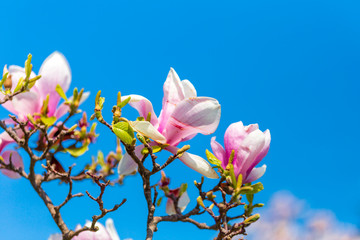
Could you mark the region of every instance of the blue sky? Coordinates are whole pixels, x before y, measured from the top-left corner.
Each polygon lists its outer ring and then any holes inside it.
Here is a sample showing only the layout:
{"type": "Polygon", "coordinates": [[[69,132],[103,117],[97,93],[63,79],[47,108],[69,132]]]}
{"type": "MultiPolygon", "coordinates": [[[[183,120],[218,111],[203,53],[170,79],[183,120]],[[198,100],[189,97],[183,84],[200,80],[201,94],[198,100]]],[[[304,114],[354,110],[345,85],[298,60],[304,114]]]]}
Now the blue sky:
{"type": "MultiPolygon", "coordinates": [[[[93,93],[82,108],[89,113],[93,112],[95,94],[99,89],[106,98],[106,117],[110,117],[110,110],[115,101],[117,91],[127,94],[136,93],[145,96],[153,102],[156,114],[161,110],[162,86],[170,67],[174,68],[182,79],[188,79],[196,86],[199,96],[210,96],[218,99],[222,106],[222,118],[218,129],[214,135],[220,142],[228,125],[241,119],[245,124],[259,123],[261,130],[270,129],[272,137],[270,151],[264,161],[268,166],[267,173],[262,179],[265,189],[257,198],[265,203],[275,191],[285,189],[289,190],[302,199],[306,199],[313,208],[331,209],[341,221],[359,223],[360,202],[358,170],[360,166],[359,149],[360,57],[360,3],[356,1],[311,0],[233,1],[175,1],[64,1],[10,1],[2,3],[0,53],[0,66],[7,64],[22,65],[28,53],[32,53],[36,72],[45,58],[56,49],[67,57],[72,70],[72,87],[82,87],[93,93]]],[[[10,180],[0,175],[0,239],[46,239],[50,233],[58,231],[41,201],[25,180],[10,180]]],[[[105,194],[105,200],[108,207],[125,197],[129,200],[120,210],[108,216],[113,218],[121,238],[143,239],[145,231],[145,204],[142,198],[139,177],[131,177],[125,180],[125,186],[115,187],[105,194]]],[[[188,224],[160,224],[156,239],[182,239],[210,239],[213,233],[198,230],[188,224]]],[[[88,199],[74,199],[64,210],[64,217],[72,228],[88,219],[96,212],[96,206],[88,199]]],[[[84,163],[101,148],[105,153],[115,148],[115,139],[106,128],[99,126],[98,131],[101,135],[98,141],[84,157],[75,161],[80,165],[84,163]]],[[[201,177],[180,163],[175,163],[167,172],[172,178],[173,187],[182,182],[190,182],[201,177]]],[[[202,155],[209,144],[211,136],[198,136],[191,144],[191,152],[202,155]]],[[[66,187],[51,183],[47,188],[51,196],[59,203],[66,194],[66,187]]],[[[95,192],[97,188],[88,184],[78,184],[75,189],[84,193],[86,189],[95,192]]],[[[128,118],[136,118],[136,113],[127,107],[128,118]]],[[[71,163],[73,159],[63,157],[62,162],[71,163]]],[[[190,187],[190,195],[196,198],[194,188],[190,187]]],[[[0,114],[4,118],[7,112],[1,109],[0,114]]]]}

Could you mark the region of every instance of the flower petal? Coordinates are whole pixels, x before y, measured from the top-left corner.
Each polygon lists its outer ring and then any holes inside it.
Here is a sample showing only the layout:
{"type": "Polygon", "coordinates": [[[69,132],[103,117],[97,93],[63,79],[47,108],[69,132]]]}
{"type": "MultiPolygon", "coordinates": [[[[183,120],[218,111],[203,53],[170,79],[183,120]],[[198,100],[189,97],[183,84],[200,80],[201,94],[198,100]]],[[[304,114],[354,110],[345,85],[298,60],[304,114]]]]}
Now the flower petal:
{"type": "Polygon", "coordinates": [[[196,89],[195,88],[192,83],[188,80],[185,80],[181,81],[181,83],[183,87],[184,92],[184,96],[185,98],[189,98],[196,97],[197,95],[196,89]]]}
{"type": "Polygon", "coordinates": [[[256,129],[256,130],[252,132],[246,137],[237,151],[236,160],[234,163],[234,167],[235,173],[236,176],[241,173],[244,177],[245,178],[247,172],[252,170],[250,170],[250,168],[254,163],[256,159],[256,158],[262,150],[265,144],[265,137],[263,133],[263,132],[258,129],[256,129]]]}
{"type": "Polygon", "coordinates": [[[267,166],[265,164],[260,167],[258,168],[253,168],[250,173],[247,177],[244,183],[247,183],[252,182],[257,180],[264,175],[264,174],[266,170],[267,166]]]}
{"type": "Polygon", "coordinates": [[[133,129],[137,132],[143,135],[152,139],[157,142],[162,144],[166,144],[166,139],[150,122],[146,121],[129,121],[130,124],[133,129]]]}
{"type": "MultiPolygon", "coordinates": [[[[186,208],[189,203],[190,203],[190,199],[186,190],[180,197],[178,201],[178,206],[182,213],[186,208]]],[[[166,206],[166,212],[169,216],[170,215],[176,214],[176,212],[173,200],[170,198],[168,198],[166,206]]]]}
{"type": "MultiPolygon", "coordinates": [[[[206,160],[201,157],[197,155],[191,154],[187,152],[185,152],[179,159],[186,165],[192,169],[209,178],[215,179],[220,177],[217,174],[211,166],[206,160]]],[[[178,147],[169,146],[165,148],[165,149],[174,154],[178,151],[178,147]]]]}
{"type": "Polygon", "coordinates": [[[201,133],[207,135],[213,133],[216,129],[220,121],[221,109],[220,105],[216,99],[207,97],[198,97],[186,99],[178,103],[174,111],[170,117],[163,134],[166,138],[168,144],[176,146],[180,142],[188,137],[197,133],[201,133]]]}
{"type": "Polygon", "coordinates": [[[176,105],[177,104],[185,98],[185,95],[183,85],[179,77],[173,68],[171,68],[168,75],[163,87],[164,95],[162,105],[162,110],[160,115],[159,118],[160,125],[159,126],[159,131],[162,132],[166,125],[170,116],[174,110],[176,105]]]}
{"type": "Polygon", "coordinates": [[[251,170],[252,169],[266,156],[269,150],[271,139],[270,131],[268,130],[267,129],[264,133],[265,141],[264,147],[263,148],[257,156],[253,163],[250,166],[247,174],[249,174],[251,170]]]}
{"type": "Polygon", "coordinates": [[[140,116],[145,118],[146,119],[150,111],[151,115],[151,121],[150,121],[153,125],[157,127],[158,121],[157,117],[153,109],[152,103],[149,100],[142,96],[133,94],[132,95],[122,96],[121,100],[124,101],[126,98],[131,97],[130,102],[129,100],[129,105],[136,109],[138,111],[140,116]]]}
{"type": "Polygon", "coordinates": [[[27,114],[33,114],[37,112],[40,112],[42,103],[40,105],[39,96],[34,92],[26,92],[21,94],[20,94],[13,98],[12,102],[14,107],[18,113],[18,115],[20,118],[20,120],[24,120],[26,118],[27,114]]]}
{"type": "Polygon", "coordinates": [[[55,90],[57,85],[59,84],[65,92],[68,90],[71,82],[71,73],[69,65],[66,59],[62,54],[58,52],[53,52],[50,56],[46,58],[41,67],[39,73],[42,77],[37,81],[36,85],[38,89],[40,96],[41,100],[44,100],[49,93],[49,106],[48,104],[49,111],[49,115],[52,116],[55,112],[60,98],[59,94],[55,90]]]}
{"type": "Polygon", "coordinates": [[[224,161],[225,155],[225,151],[223,147],[222,148],[221,144],[216,141],[216,137],[212,137],[211,140],[211,145],[212,151],[216,157],[217,158],[223,163],[224,161]]]}
{"type": "Polygon", "coordinates": [[[105,225],[106,225],[106,229],[109,234],[110,235],[112,240],[120,240],[120,238],[118,234],[114,225],[114,223],[112,219],[110,217],[108,220],[107,218],[105,225]]]}
{"type": "MultiPolygon", "coordinates": [[[[118,174],[121,175],[129,175],[133,173],[137,170],[138,166],[136,163],[128,153],[126,152],[120,162],[118,166],[118,174]]],[[[140,145],[136,146],[134,151],[136,156],[139,158],[143,157],[142,156],[141,151],[143,147],[143,145],[140,145]]]]}
{"type": "MultiPolygon", "coordinates": [[[[11,157],[11,161],[13,165],[17,168],[24,168],[23,161],[21,157],[18,152],[10,150],[9,151],[5,151],[2,155],[3,158],[5,163],[9,164],[10,162],[10,155],[11,157]]],[[[1,169],[1,172],[5,175],[9,177],[14,179],[22,177],[19,174],[9,170],[1,169]]]]}

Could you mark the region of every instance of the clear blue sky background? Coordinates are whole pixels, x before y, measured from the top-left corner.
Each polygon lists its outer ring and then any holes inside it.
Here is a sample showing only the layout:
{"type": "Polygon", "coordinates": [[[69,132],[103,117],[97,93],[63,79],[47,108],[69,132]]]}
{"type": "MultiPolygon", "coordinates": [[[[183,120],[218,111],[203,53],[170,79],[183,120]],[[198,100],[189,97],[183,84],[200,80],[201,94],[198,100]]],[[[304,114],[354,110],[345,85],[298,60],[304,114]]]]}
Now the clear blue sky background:
{"type": "MultiPolygon", "coordinates": [[[[67,58],[72,68],[73,79],[71,87],[82,87],[93,93],[82,108],[91,114],[96,93],[100,88],[106,98],[106,110],[109,114],[118,90],[125,94],[136,93],[147,96],[153,103],[157,113],[161,110],[162,86],[170,67],[174,67],[182,79],[189,79],[196,86],[199,95],[216,97],[222,105],[222,117],[220,125],[215,135],[222,141],[223,134],[230,123],[241,120],[246,124],[259,123],[261,130],[270,129],[272,136],[270,151],[264,161],[268,166],[268,170],[262,181],[266,188],[257,198],[265,203],[276,190],[288,189],[300,198],[307,199],[312,207],[331,209],[341,221],[358,224],[360,205],[359,157],[360,89],[360,2],[353,0],[335,1],[331,0],[211,1],[66,1],[7,1],[1,3],[0,24],[1,28],[0,65],[11,64],[22,65],[28,53],[32,53],[36,72],[45,58],[55,50],[61,51],[67,58]]],[[[7,240],[33,240],[46,239],[50,234],[58,231],[44,205],[25,180],[12,180],[0,175],[0,238],[7,240]]],[[[121,238],[143,239],[145,231],[145,206],[138,177],[129,177],[122,187],[116,186],[105,195],[105,204],[109,207],[127,197],[128,201],[119,211],[108,215],[113,218],[121,238]]],[[[155,239],[210,239],[213,233],[199,230],[188,224],[160,224],[155,239]]],[[[88,219],[97,211],[96,205],[85,198],[72,200],[64,210],[64,217],[71,227],[88,219]]],[[[101,125],[98,129],[100,135],[98,141],[84,157],[75,161],[80,165],[90,161],[90,157],[100,149],[107,152],[115,148],[115,138],[101,125]]],[[[185,182],[190,182],[201,177],[179,162],[169,167],[168,174],[173,176],[172,186],[185,182]]],[[[191,142],[193,153],[204,155],[205,148],[209,148],[210,136],[200,136],[191,142]]],[[[46,187],[57,203],[66,196],[66,187],[53,184],[46,187]]],[[[87,189],[96,194],[97,188],[88,184],[76,185],[76,190],[83,192],[87,189]]],[[[135,112],[128,107],[129,118],[136,118],[135,112]]],[[[65,165],[73,160],[69,158],[59,158],[65,165]]],[[[190,183],[190,196],[196,197],[194,189],[190,183]]],[[[5,110],[1,110],[1,117],[7,116],[5,110]]]]}

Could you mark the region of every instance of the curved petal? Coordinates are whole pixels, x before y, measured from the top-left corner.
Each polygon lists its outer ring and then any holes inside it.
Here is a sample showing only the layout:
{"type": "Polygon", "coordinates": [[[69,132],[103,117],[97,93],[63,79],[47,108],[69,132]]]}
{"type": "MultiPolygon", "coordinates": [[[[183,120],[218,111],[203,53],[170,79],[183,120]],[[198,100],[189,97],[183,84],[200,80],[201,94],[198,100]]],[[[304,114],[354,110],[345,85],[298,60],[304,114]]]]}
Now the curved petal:
{"type": "Polygon", "coordinates": [[[114,223],[112,219],[110,217],[108,220],[107,218],[105,225],[106,225],[106,229],[109,234],[110,235],[112,240],[120,240],[120,238],[118,234],[114,225],[114,223]]]}
{"type": "Polygon", "coordinates": [[[266,170],[267,166],[265,164],[260,167],[258,168],[253,168],[250,173],[247,177],[245,181],[243,182],[246,183],[252,182],[257,180],[264,175],[264,174],[266,170]]]}
{"type": "Polygon", "coordinates": [[[244,140],[239,148],[237,152],[235,164],[234,162],[234,169],[236,176],[240,174],[241,173],[244,177],[250,168],[250,167],[254,162],[256,158],[262,150],[265,144],[265,138],[264,133],[257,129],[249,134],[244,140]]]}
{"type": "Polygon", "coordinates": [[[170,117],[163,134],[166,138],[168,144],[176,146],[180,142],[190,136],[195,134],[200,133],[207,135],[213,133],[218,126],[220,120],[221,110],[220,105],[216,99],[207,97],[199,97],[193,98],[186,99],[177,104],[176,108],[170,117]]]}
{"type": "MultiPolygon", "coordinates": [[[[224,163],[225,154],[225,150],[224,149],[221,145],[221,144],[216,141],[216,137],[212,137],[211,140],[211,145],[212,151],[217,158],[223,163],[224,163]]],[[[223,168],[226,168],[226,165],[221,164],[223,165],[223,168]]]]}
{"type": "MultiPolygon", "coordinates": [[[[24,168],[23,161],[21,157],[18,152],[10,150],[9,151],[5,151],[2,155],[3,158],[5,163],[8,164],[10,163],[10,155],[11,157],[11,161],[15,168],[24,168]]],[[[1,169],[1,172],[5,175],[9,177],[14,179],[22,177],[19,174],[12,171],[1,169]]]]}
{"type": "MultiPolygon", "coordinates": [[[[178,201],[178,206],[182,213],[186,208],[189,203],[190,203],[190,199],[186,190],[180,197],[178,201]]],[[[176,214],[176,212],[174,204],[172,199],[170,198],[168,198],[166,206],[166,212],[169,216],[170,215],[176,214]]]]}
{"type": "MultiPolygon", "coordinates": [[[[129,175],[133,173],[137,170],[138,166],[136,163],[126,151],[118,166],[118,174],[121,175],[129,175]]],[[[143,157],[142,156],[141,151],[143,147],[143,145],[139,145],[135,147],[135,155],[139,158],[143,157]]]]}
{"type": "Polygon", "coordinates": [[[40,96],[41,100],[44,100],[49,93],[49,103],[48,107],[50,116],[54,115],[57,106],[60,99],[59,94],[55,91],[57,84],[59,84],[65,92],[68,90],[71,82],[71,73],[69,65],[66,59],[62,54],[58,52],[53,52],[50,56],[46,58],[41,67],[39,73],[42,77],[37,81],[36,85],[38,89],[40,96]]]}
{"type": "Polygon", "coordinates": [[[132,121],[129,122],[132,128],[137,132],[145,136],[150,138],[159,143],[164,144],[166,143],[166,139],[150,122],[146,121],[137,121],[131,122],[132,121]]]}
{"type": "Polygon", "coordinates": [[[149,100],[142,96],[133,94],[132,95],[122,96],[121,100],[124,101],[126,98],[131,97],[130,102],[129,100],[129,105],[136,109],[141,117],[143,117],[146,119],[150,111],[151,115],[151,120],[150,122],[156,127],[157,127],[158,121],[157,117],[153,109],[152,103],[149,100]]]}
{"type": "Polygon", "coordinates": [[[162,105],[162,110],[160,115],[159,118],[160,125],[159,126],[159,131],[162,132],[166,125],[170,116],[174,110],[176,105],[177,104],[185,98],[184,90],[182,82],[181,82],[179,77],[173,68],[171,68],[168,75],[163,87],[164,95],[162,105]]]}
{"type": "Polygon", "coordinates": [[[42,103],[41,102],[38,95],[34,92],[27,92],[20,94],[13,98],[12,102],[14,107],[18,113],[18,115],[22,121],[24,118],[26,118],[27,114],[33,114],[37,112],[40,112],[42,103]]]}
{"type": "Polygon", "coordinates": [[[265,141],[264,147],[263,148],[257,156],[254,161],[249,167],[248,169],[248,173],[246,174],[249,174],[252,170],[267,154],[269,150],[271,139],[270,131],[268,130],[267,129],[264,133],[265,141]]]}
{"type": "Polygon", "coordinates": [[[181,83],[183,87],[184,93],[184,97],[187,98],[197,97],[197,93],[195,88],[192,83],[188,80],[185,80],[181,81],[181,83]]]}
{"type": "MultiPolygon", "coordinates": [[[[178,159],[181,161],[187,166],[205,176],[206,177],[215,179],[220,177],[217,174],[208,162],[200,156],[192,154],[186,152],[178,159]]],[[[165,149],[174,154],[178,151],[178,147],[169,146],[165,148],[165,149]]]]}

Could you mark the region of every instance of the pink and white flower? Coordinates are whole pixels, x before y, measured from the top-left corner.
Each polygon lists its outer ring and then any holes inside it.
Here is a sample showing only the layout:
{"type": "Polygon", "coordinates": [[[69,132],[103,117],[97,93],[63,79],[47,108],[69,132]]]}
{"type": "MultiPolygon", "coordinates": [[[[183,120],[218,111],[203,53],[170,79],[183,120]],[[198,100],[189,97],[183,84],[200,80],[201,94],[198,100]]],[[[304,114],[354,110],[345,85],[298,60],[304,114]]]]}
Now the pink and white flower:
{"type": "Polygon", "coordinates": [[[259,130],[258,124],[252,124],[245,127],[241,121],[231,124],[226,130],[224,138],[225,149],[217,142],[215,136],[211,140],[211,145],[214,155],[222,162],[221,166],[225,169],[228,164],[231,153],[233,150],[235,153],[233,161],[235,177],[242,173],[244,183],[252,182],[260,178],[266,172],[266,164],[256,169],[255,166],[267,155],[270,145],[271,138],[269,129],[264,132],[259,130]]]}
{"type": "MultiPolygon", "coordinates": [[[[216,129],[220,121],[221,109],[220,105],[216,99],[208,97],[198,97],[194,86],[187,80],[181,81],[175,70],[171,68],[163,87],[164,93],[162,110],[158,118],[154,112],[152,104],[149,100],[142,96],[136,95],[123,96],[122,100],[130,96],[131,98],[129,104],[137,110],[141,116],[146,119],[149,113],[151,113],[150,125],[148,122],[133,122],[132,127],[138,132],[149,137],[159,143],[170,145],[164,149],[174,154],[178,149],[176,146],[181,142],[192,139],[196,134],[200,133],[205,135],[212,134],[216,129]]],[[[218,176],[206,160],[196,155],[185,152],[179,159],[189,167],[210,178],[218,178],[218,176]]],[[[127,175],[133,172],[137,169],[137,165],[128,154],[125,154],[118,167],[119,174],[123,175],[127,175]]],[[[135,151],[136,155],[141,157],[141,150],[143,146],[138,146],[135,151]]]]}
{"type": "MultiPolygon", "coordinates": [[[[113,220],[110,218],[106,220],[106,227],[101,224],[101,223],[97,222],[96,225],[99,228],[97,232],[87,231],[82,232],[77,236],[72,239],[74,240],[120,240],[120,238],[115,228],[113,220]]],[[[48,240],[62,240],[62,235],[60,234],[54,234],[50,236],[48,240]]],[[[87,221],[85,225],[85,226],[90,227],[91,225],[91,221],[87,221]]],[[[76,230],[81,229],[80,225],[76,226],[76,230]]],[[[127,239],[130,240],[132,239],[127,239]]]]}

